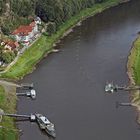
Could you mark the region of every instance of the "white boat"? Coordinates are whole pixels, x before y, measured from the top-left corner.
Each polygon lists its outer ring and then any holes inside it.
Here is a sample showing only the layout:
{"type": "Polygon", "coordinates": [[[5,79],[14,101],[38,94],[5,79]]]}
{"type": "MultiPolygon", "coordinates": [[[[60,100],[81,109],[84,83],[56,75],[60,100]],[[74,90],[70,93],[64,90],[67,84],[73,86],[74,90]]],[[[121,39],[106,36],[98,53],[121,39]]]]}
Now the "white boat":
{"type": "Polygon", "coordinates": [[[55,138],[56,136],[55,127],[54,129],[54,124],[50,122],[47,118],[48,117],[46,117],[41,114],[35,114],[37,122],[38,122],[40,129],[41,129],[45,131],[51,136],[55,138]]]}
{"type": "Polygon", "coordinates": [[[113,92],[116,91],[116,87],[111,83],[107,83],[105,87],[105,92],[115,93],[113,92]]]}

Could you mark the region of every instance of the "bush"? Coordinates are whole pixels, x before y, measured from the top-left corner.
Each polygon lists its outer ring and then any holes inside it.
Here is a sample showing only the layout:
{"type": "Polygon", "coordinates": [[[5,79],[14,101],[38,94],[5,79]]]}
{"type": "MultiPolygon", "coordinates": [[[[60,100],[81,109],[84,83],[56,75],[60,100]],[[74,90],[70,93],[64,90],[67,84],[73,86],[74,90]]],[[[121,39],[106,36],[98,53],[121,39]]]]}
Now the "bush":
{"type": "Polygon", "coordinates": [[[56,32],[56,26],[55,22],[48,22],[47,26],[46,31],[48,34],[49,35],[51,35],[56,32]]]}
{"type": "Polygon", "coordinates": [[[15,57],[15,53],[13,52],[6,52],[2,54],[2,60],[7,64],[13,61],[15,57]]]}

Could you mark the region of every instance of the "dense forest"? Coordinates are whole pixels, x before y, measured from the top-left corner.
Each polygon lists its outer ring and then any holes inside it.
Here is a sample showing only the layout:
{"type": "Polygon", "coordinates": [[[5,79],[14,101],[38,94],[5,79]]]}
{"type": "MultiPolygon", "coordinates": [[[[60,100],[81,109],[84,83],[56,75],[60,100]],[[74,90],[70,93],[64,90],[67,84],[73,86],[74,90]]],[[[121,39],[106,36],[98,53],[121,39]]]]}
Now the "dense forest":
{"type": "Polygon", "coordinates": [[[38,16],[46,23],[50,22],[54,24],[52,25],[57,27],[56,28],[61,24],[84,8],[88,8],[92,6],[96,3],[106,1],[108,0],[0,0],[0,31],[4,33],[4,34],[8,34],[18,26],[21,24],[25,24],[29,23],[32,18],[30,17],[38,16]]]}

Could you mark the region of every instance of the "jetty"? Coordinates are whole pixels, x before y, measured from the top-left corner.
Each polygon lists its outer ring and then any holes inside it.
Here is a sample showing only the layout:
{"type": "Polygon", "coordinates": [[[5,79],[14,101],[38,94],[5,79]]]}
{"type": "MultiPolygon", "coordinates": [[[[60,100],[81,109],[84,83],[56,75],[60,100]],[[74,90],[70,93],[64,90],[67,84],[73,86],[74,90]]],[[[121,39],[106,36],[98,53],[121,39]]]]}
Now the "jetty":
{"type": "Polygon", "coordinates": [[[120,106],[133,106],[132,103],[126,102],[116,102],[116,108],[118,108],[120,106]]]}
{"type": "Polygon", "coordinates": [[[33,89],[34,87],[33,83],[29,84],[30,83],[22,83],[21,85],[20,83],[18,87],[20,87],[24,89],[33,89]]]}
{"type": "Polygon", "coordinates": [[[2,113],[4,114],[0,114],[0,115],[5,116],[16,118],[23,118],[24,119],[25,118],[30,120],[31,121],[36,121],[36,119],[35,115],[31,114],[32,115],[24,115],[14,114],[2,113]]]}
{"type": "Polygon", "coordinates": [[[2,80],[0,80],[0,84],[5,86],[5,85],[9,86],[13,86],[18,88],[29,89],[33,89],[34,87],[33,83],[20,83],[22,84],[13,82],[2,80]]]}
{"type": "Polygon", "coordinates": [[[140,86],[135,85],[131,86],[122,86],[114,85],[113,82],[111,83],[106,83],[105,88],[105,92],[109,93],[113,93],[119,91],[117,90],[129,91],[136,90],[140,90],[140,86]]]}
{"type": "Polygon", "coordinates": [[[37,114],[37,113],[29,115],[25,115],[13,114],[6,113],[2,110],[1,109],[0,114],[1,117],[4,116],[16,118],[28,119],[29,120],[32,122],[36,122],[39,126],[41,130],[46,132],[48,134],[53,137],[56,137],[56,134],[54,124],[49,121],[47,117],[46,117],[41,114],[37,114]]]}
{"type": "Polygon", "coordinates": [[[30,97],[32,99],[36,99],[36,91],[33,89],[30,90],[32,91],[27,91],[23,93],[16,93],[17,96],[23,96],[30,97]]]}

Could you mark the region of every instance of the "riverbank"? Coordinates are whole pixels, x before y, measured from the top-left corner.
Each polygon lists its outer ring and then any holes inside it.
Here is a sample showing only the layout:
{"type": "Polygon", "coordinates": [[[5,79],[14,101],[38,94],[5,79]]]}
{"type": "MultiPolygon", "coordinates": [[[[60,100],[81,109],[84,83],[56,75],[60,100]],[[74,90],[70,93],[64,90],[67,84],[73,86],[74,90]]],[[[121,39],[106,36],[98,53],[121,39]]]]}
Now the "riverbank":
{"type": "MultiPolygon", "coordinates": [[[[130,85],[140,85],[140,36],[138,36],[136,40],[133,43],[132,48],[130,52],[130,55],[128,56],[127,69],[128,76],[130,80],[130,85]]],[[[139,124],[140,122],[140,92],[138,91],[131,91],[131,101],[134,107],[135,105],[138,111],[138,116],[137,120],[139,124]]]]}
{"type": "MultiPolygon", "coordinates": [[[[19,59],[16,64],[11,67],[7,72],[0,75],[1,78],[17,79],[16,80],[23,78],[23,76],[24,76],[29,73],[32,72],[35,67],[35,66],[44,56],[47,52],[47,54],[53,50],[53,47],[56,42],[61,38],[66,35],[71,31],[72,31],[71,28],[75,26],[78,22],[85,19],[90,16],[92,16],[103,11],[104,10],[112,6],[118,5],[123,0],[109,0],[108,2],[101,4],[97,4],[92,8],[87,9],[83,11],[78,15],[77,15],[69,20],[64,24],[62,25],[57,33],[50,37],[47,37],[43,35],[33,44],[33,46],[26,51],[25,52],[19,59]]],[[[16,138],[17,140],[16,135],[17,132],[14,126],[15,126],[12,119],[9,120],[4,123],[8,123],[3,125],[5,126],[9,124],[11,128],[12,134],[12,136],[11,137],[11,133],[7,133],[7,131],[3,131],[3,137],[0,137],[2,139],[15,140],[16,138]],[[12,130],[14,130],[16,131],[12,131],[12,130]]],[[[13,101],[14,105],[9,105],[10,108],[14,110],[8,110],[10,109],[6,108],[4,110],[10,113],[14,112],[16,99],[15,96],[15,95],[10,97],[10,100],[13,101]]],[[[5,103],[3,100],[1,103],[3,106],[0,108],[4,108],[5,103]]],[[[7,102],[9,101],[4,100],[7,102]]],[[[7,97],[6,95],[5,98],[7,97]]],[[[6,119],[8,119],[7,117],[6,119]]]]}
{"type": "Polygon", "coordinates": [[[83,10],[78,14],[73,17],[67,21],[62,25],[61,25],[56,33],[50,37],[43,35],[28,49],[24,53],[18,60],[9,70],[4,73],[0,74],[0,78],[17,79],[15,80],[21,79],[27,74],[32,72],[35,68],[36,64],[45,56],[46,56],[45,54],[52,52],[53,48],[54,47],[56,42],[58,42],[58,40],[67,35],[76,24],[81,21],[86,19],[87,18],[103,11],[105,11],[104,10],[117,5],[121,3],[129,1],[130,0],[106,0],[108,1],[99,4],[95,4],[92,8],[88,8],[84,10],[83,10]]]}
{"type": "MultiPolygon", "coordinates": [[[[6,112],[7,113],[14,113],[16,112],[15,108],[16,110],[16,100],[15,89],[16,91],[15,87],[11,86],[6,86],[8,85],[3,84],[3,86],[0,86],[0,108],[6,112]]],[[[18,136],[18,131],[15,127],[15,124],[12,118],[4,117],[3,117],[1,121],[0,119],[0,139],[3,140],[16,140],[18,136]]]]}

